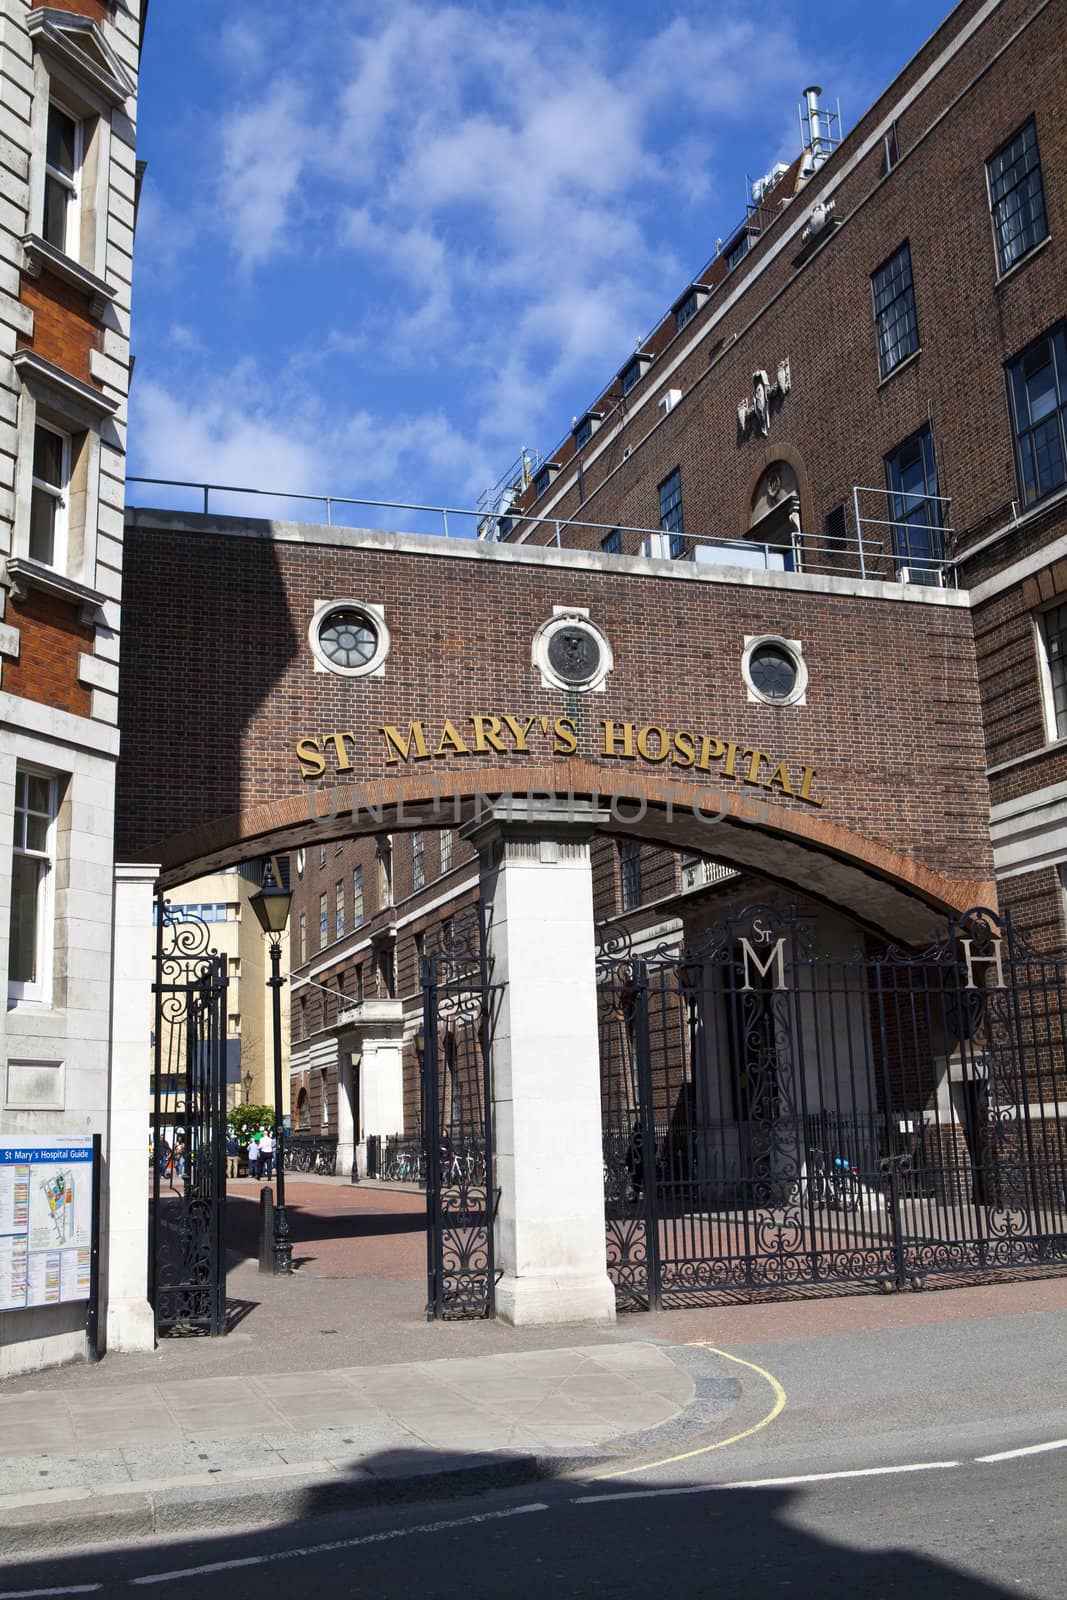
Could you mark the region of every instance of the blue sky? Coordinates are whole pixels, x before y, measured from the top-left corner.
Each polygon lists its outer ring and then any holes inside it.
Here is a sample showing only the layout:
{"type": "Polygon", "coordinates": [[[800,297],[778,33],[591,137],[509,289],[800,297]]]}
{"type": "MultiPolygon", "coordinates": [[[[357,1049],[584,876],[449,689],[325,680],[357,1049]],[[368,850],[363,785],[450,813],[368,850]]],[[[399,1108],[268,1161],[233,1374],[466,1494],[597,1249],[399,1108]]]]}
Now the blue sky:
{"type": "MultiPolygon", "coordinates": [[[[674,9],[617,0],[535,6],[339,0],[154,0],[149,13],[140,94],[139,155],[148,162],[136,246],[129,472],[136,474],[407,502],[472,506],[527,445],[547,453],[743,215],[747,183],[798,149],[797,104],[807,83],[820,83],[848,129],[942,19],[942,7],[916,0],[688,4],[674,9]]],[[[357,525],[418,526],[397,514],[347,513],[357,525]]],[[[138,488],[139,503],[184,503],[138,488]]]]}

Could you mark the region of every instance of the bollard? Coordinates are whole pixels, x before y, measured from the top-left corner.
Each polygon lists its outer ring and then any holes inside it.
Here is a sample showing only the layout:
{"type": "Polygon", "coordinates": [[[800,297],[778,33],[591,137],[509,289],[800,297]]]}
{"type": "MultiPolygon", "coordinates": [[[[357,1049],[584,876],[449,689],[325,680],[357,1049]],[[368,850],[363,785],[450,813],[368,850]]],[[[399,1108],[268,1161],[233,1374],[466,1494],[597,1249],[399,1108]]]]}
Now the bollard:
{"type": "Polygon", "coordinates": [[[260,1272],[273,1274],[275,1270],[274,1247],[274,1217],[273,1192],[270,1186],[263,1186],[260,1191],[260,1217],[259,1268],[260,1272]]]}

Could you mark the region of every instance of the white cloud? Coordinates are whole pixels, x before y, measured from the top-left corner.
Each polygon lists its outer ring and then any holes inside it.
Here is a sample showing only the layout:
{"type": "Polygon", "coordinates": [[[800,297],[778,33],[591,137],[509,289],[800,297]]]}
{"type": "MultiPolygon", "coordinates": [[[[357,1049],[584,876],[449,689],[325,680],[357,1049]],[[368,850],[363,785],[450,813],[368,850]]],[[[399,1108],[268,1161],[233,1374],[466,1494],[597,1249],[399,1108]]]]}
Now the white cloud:
{"type": "Polygon", "coordinates": [[[790,105],[806,66],[788,27],[720,13],[629,27],[625,54],[609,12],[399,0],[384,9],[365,0],[316,0],[314,27],[298,26],[288,5],[233,3],[222,40],[231,97],[206,139],[218,153],[189,209],[196,225],[210,202],[241,281],[252,291],[262,270],[290,265],[299,276],[296,349],[274,353],[268,403],[246,387],[226,395],[203,361],[187,403],[146,384],[140,400],[141,455],[205,477],[337,486],[342,475],[362,490],[398,499],[398,483],[451,484],[473,494],[523,442],[549,447],[567,415],[589,402],[702,261],[682,261],[661,236],[663,211],[717,203],[703,233],[707,250],[740,214],[719,191],[715,169],[739,127],[750,128],[754,96],[773,109],[752,159],[753,177],[781,153],[783,99],[790,105]],[[450,371],[449,415],[420,395],[395,419],[373,391],[378,373],[397,391],[399,372],[434,373],[450,371]],[[330,252],[352,258],[351,292],[333,296],[316,336],[307,333],[315,281],[307,262],[330,252]],[[338,420],[310,387],[313,378],[337,392],[337,371],[354,386],[338,420]]]}

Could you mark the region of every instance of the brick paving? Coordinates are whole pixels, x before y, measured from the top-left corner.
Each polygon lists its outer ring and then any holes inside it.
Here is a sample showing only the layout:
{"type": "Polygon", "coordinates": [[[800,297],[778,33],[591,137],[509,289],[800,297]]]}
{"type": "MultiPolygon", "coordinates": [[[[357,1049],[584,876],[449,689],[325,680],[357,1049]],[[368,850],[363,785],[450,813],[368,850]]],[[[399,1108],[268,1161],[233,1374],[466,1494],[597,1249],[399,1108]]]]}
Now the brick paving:
{"type": "MultiPolygon", "coordinates": [[[[339,1180],[286,1173],[286,1203],[295,1267],[310,1276],[333,1279],[421,1279],[426,1272],[425,1195],[417,1190],[382,1188],[372,1182],[355,1185],[339,1180]]],[[[259,1183],[249,1179],[230,1180],[227,1192],[227,1237],[231,1266],[239,1259],[258,1258],[259,1183]]]]}

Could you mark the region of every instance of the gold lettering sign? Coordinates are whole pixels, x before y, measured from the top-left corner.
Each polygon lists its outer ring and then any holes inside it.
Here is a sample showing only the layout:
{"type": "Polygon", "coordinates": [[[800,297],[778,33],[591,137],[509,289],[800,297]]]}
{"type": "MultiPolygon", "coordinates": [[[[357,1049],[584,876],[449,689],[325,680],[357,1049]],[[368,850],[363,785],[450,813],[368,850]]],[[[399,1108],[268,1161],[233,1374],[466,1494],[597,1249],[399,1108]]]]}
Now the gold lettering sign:
{"type": "MultiPolygon", "coordinates": [[[[794,765],[760,748],[700,731],[672,728],[664,724],[602,719],[598,725],[598,752],[601,758],[708,775],[798,799],[814,807],[822,807],[824,800],[814,792],[817,775],[814,765],[794,765]]],[[[501,755],[570,756],[578,750],[578,728],[570,716],[494,714],[480,711],[464,718],[416,719],[404,725],[385,723],[374,728],[373,737],[384,768],[431,766],[443,759],[501,755]]],[[[352,729],[296,739],[294,749],[303,779],[316,780],[327,773],[350,774],[358,741],[352,729]]]]}

